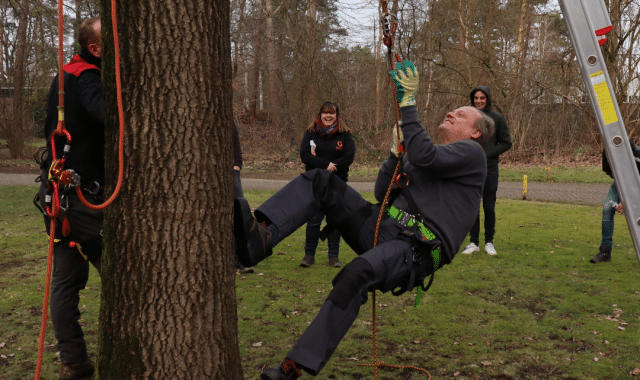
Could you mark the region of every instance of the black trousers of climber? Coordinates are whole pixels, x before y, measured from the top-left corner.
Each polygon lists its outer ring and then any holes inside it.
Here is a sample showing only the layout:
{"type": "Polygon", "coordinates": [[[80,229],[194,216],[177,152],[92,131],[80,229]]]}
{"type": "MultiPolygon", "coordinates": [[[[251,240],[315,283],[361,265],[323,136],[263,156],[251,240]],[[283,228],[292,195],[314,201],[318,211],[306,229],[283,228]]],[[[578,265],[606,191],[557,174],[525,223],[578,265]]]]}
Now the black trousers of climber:
{"type": "MultiPolygon", "coordinates": [[[[54,247],[53,268],[51,283],[50,312],[55,335],[62,363],[76,363],[88,359],[86,345],[82,329],[78,320],[81,315],[79,308],[79,291],[85,288],[89,273],[89,262],[93,264],[100,274],[101,267],[103,214],[102,210],[92,210],[84,206],[73,190],[62,201],[62,206],[68,207],[65,213],[71,224],[71,234],[68,239],[64,239],[54,247]],[[88,263],[76,248],[69,247],[69,241],[74,241],[80,244],[82,251],[89,259],[88,263]]],[[[94,195],[84,192],[84,196],[92,204],[98,204],[103,202],[102,195],[94,195]]],[[[56,238],[61,238],[62,220],[58,217],[56,229],[56,238]]],[[[40,199],[43,209],[46,189],[43,184],[40,189],[40,199]]],[[[44,216],[47,233],[50,233],[50,217],[44,216]]]]}
{"type": "Polygon", "coordinates": [[[413,265],[413,257],[410,243],[397,237],[405,229],[393,219],[386,219],[382,222],[379,234],[379,244],[373,248],[373,236],[380,205],[372,205],[352,188],[342,181],[332,179],[333,175],[325,170],[313,170],[305,173],[295,179],[259,207],[255,213],[258,220],[267,220],[277,225],[282,238],[291,234],[320,211],[327,216],[327,223],[337,225],[344,239],[359,255],[339,272],[333,280],[334,287],[315,318],[291,350],[287,356],[313,375],[317,375],[325,365],[356,318],[362,305],[367,301],[369,291],[377,290],[387,292],[406,282],[413,265]],[[367,215],[363,221],[352,218],[354,214],[367,215]],[[367,207],[370,212],[363,212],[367,207]]]}

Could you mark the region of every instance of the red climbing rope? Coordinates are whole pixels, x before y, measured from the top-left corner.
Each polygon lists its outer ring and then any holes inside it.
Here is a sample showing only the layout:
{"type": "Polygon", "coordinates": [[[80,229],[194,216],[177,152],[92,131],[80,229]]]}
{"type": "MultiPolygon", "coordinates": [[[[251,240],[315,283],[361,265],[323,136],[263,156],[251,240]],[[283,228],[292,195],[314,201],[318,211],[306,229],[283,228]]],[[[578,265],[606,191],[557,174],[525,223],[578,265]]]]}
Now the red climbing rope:
{"type": "MultiPolygon", "coordinates": [[[[75,186],[79,198],[86,207],[97,210],[105,208],[115,200],[121,188],[124,170],[124,119],[122,101],[120,71],[120,57],[115,0],[111,0],[111,16],[114,39],[116,87],[119,121],[119,140],[118,147],[119,167],[118,182],[112,195],[107,201],[100,205],[91,205],[83,196],[79,177],[71,171],[63,170],[66,157],[70,150],[72,138],[65,127],[64,116],[64,80],[63,43],[64,39],[63,28],[63,0],[58,1],[58,71],[59,89],[58,122],[56,130],[52,131],[51,140],[52,164],[48,172],[51,194],[47,193],[47,197],[51,197],[50,201],[51,205],[45,208],[50,221],[48,254],[40,337],[39,341],[38,358],[36,368],[35,379],[39,380],[42,364],[47,323],[47,311],[49,306],[50,284],[53,261],[53,253],[56,242],[55,234],[57,219],[60,213],[60,203],[59,188],[60,184],[67,186],[75,186]],[[62,158],[58,159],[56,151],[56,136],[63,136],[66,140],[62,158]]],[[[49,203],[46,198],[44,203],[49,203]]]]}
{"type": "Polygon", "coordinates": [[[118,178],[115,190],[109,199],[100,205],[92,205],[85,199],[80,187],[76,187],[77,194],[83,205],[91,209],[97,210],[105,208],[111,204],[116,198],[120,191],[122,185],[124,174],[124,118],[121,85],[120,56],[118,30],[117,24],[115,0],[111,0],[111,17],[114,42],[114,49],[116,92],[119,121],[118,161],[119,165],[118,178]]]}
{"type": "MultiPolygon", "coordinates": [[[[394,107],[396,138],[398,149],[398,162],[396,166],[387,190],[382,202],[375,229],[373,247],[377,246],[380,226],[386,210],[385,210],[394,184],[397,180],[398,173],[401,167],[404,153],[401,147],[400,128],[400,120],[401,116],[399,103],[394,90],[394,107]]],[[[398,25],[395,15],[393,15],[393,21],[388,10],[388,1],[382,0],[380,2],[382,10],[381,21],[381,28],[383,35],[383,43],[387,46],[388,58],[388,69],[393,71],[396,67],[396,63],[403,62],[399,53],[394,54],[393,49],[394,36],[397,31],[398,25]]],[[[376,380],[378,375],[378,369],[381,367],[387,367],[399,369],[411,369],[423,372],[427,375],[429,380],[432,378],[430,374],[427,370],[413,366],[400,366],[387,364],[382,361],[378,362],[377,343],[376,308],[376,293],[374,289],[372,293],[372,326],[373,340],[374,360],[373,364],[358,364],[361,366],[374,367],[374,380],[376,380]]]]}

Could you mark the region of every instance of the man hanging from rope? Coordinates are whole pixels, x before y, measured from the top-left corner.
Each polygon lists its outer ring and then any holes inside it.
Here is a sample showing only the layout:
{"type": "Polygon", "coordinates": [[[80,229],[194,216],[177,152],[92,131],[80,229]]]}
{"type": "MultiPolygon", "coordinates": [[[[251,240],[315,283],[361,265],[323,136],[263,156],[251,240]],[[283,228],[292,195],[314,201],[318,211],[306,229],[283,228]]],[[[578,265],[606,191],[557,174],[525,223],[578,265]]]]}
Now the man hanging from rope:
{"type": "MultiPolygon", "coordinates": [[[[103,212],[99,210],[92,210],[83,206],[74,189],[61,189],[60,206],[61,212],[57,219],[50,311],[61,362],[60,378],[65,380],[90,379],[94,373],[94,364],[88,357],[82,329],[78,321],[80,317],[79,305],[79,292],[87,284],[90,261],[100,273],[102,245],[103,212]]],[[[101,61],[101,26],[100,17],[84,20],[80,27],[77,39],[82,51],[64,66],[65,108],[64,112],[65,126],[73,141],[67,154],[63,152],[63,144],[56,144],[56,157],[65,157],[64,170],[70,169],[80,176],[80,184],[85,198],[92,204],[102,203],[104,179],[104,134],[103,95],[100,75],[101,61]]],[[[52,157],[52,148],[50,138],[58,123],[58,76],[56,76],[49,91],[45,133],[48,157],[52,157]]],[[[51,158],[43,160],[41,166],[43,170],[39,196],[42,207],[51,207],[51,185],[48,180],[51,162],[51,158]]],[[[50,219],[45,213],[45,225],[49,234],[50,219]]]]}
{"type": "Polygon", "coordinates": [[[449,113],[438,128],[443,144],[435,145],[419,121],[415,99],[419,76],[411,62],[403,61],[391,74],[394,80],[401,109],[404,144],[397,145],[396,132],[390,155],[380,170],[375,186],[376,200],[382,201],[390,180],[395,183],[379,232],[377,247],[373,244],[377,218],[381,205],[372,205],[350,187],[326,170],[313,170],[300,175],[265,202],[252,215],[248,203],[244,198],[235,201],[235,229],[237,241],[247,247],[240,259],[244,266],[252,266],[271,255],[273,247],[319,212],[327,215],[328,229],[336,228],[344,239],[359,256],[343,268],[332,281],[334,287],[316,317],[278,367],[265,370],[261,375],[262,379],[297,379],[302,369],[314,376],[321,371],[356,318],[361,306],[367,299],[367,292],[377,290],[398,294],[422,284],[425,278],[442,266],[450,263],[475,220],[475,212],[479,207],[487,168],[485,155],[482,146],[493,133],[493,121],[472,107],[461,107],[449,113]],[[392,179],[399,153],[405,151],[402,173],[392,179]]]}

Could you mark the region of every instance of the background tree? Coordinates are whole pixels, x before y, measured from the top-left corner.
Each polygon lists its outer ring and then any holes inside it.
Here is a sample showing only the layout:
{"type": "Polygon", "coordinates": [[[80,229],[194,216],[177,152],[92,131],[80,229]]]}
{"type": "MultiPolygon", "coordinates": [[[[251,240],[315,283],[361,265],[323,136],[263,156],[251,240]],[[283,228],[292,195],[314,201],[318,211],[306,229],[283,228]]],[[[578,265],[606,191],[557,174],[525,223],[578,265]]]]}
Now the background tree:
{"type": "MultiPolygon", "coordinates": [[[[127,159],[124,184],[118,200],[106,210],[98,368],[100,379],[242,379],[237,337],[236,299],[233,274],[232,235],[232,122],[229,0],[199,1],[117,0],[126,132],[124,154],[127,159]]],[[[117,129],[113,51],[109,1],[103,0],[103,41],[104,49],[103,80],[107,103],[107,162],[115,162],[117,129]]],[[[116,180],[116,165],[108,167],[107,194],[111,193],[116,180]]]]}
{"type": "MultiPolygon", "coordinates": [[[[28,138],[41,133],[43,126],[47,92],[53,78],[57,72],[57,20],[56,3],[43,0],[0,0],[0,65],[0,129],[0,138],[6,139],[12,158],[20,158],[24,153],[24,141],[28,138]]],[[[97,15],[98,0],[75,0],[74,17],[64,18],[64,36],[69,37],[74,36],[78,20],[97,15]]],[[[64,60],[68,60],[74,52],[74,47],[65,45],[64,60]]]]}
{"type": "Polygon", "coordinates": [[[21,0],[18,16],[17,43],[16,46],[14,73],[13,104],[13,115],[11,125],[9,126],[7,136],[9,149],[12,157],[15,158],[22,156],[24,145],[24,115],[23,110],[24,108],[23,99],[25,80],[25,76],[27,49],[26,42],[30,8],[30,0],[21,0]]]}

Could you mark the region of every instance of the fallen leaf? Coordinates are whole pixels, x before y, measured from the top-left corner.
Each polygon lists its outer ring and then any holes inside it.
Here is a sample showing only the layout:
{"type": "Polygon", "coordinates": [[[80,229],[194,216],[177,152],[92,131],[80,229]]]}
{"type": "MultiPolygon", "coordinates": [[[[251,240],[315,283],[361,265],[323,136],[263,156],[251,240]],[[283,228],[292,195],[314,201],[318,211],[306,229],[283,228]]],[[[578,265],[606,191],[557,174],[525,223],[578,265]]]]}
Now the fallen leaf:
{"type": "Polygon", "coordinates": [[[457,371],[455,372],[454,372],[453,376],[456,377],[460,375],[462,373],[458,371],[457,371]]]}
{"type": "Polygon", "coordinates": [[[596,357],[594,357],[593,360],[595,362],[599,361],[600,360],[596,357]]]}
{"type": "Polygon", "coordinates": [[[480,363],[484,366],[488,366],[492,364],[491,362],[487,361],[483,361],[480,363]]]}
{"type": "Polygon", "coordinates": [[[631,373],[631,375],[637,376],[640,375],[640,368],[635,368],[631,373]]]}
{"type": "Polygon", "coordinates": [[[260,347],[264,344],[261,342],[254,342],[256,343],[252,343],[252,347],[260,347]]]}
{"type": "Polygon", "coordinates": [[[357,357],[352,357],[348,359],[354,361],[359,361],[359,358],[357,357]]]}
{"type": "Polygon", "coordinates": [[[6,342],[1,342],[0,344],[0,348],[2,348],[6,346],[6,342]]]}

